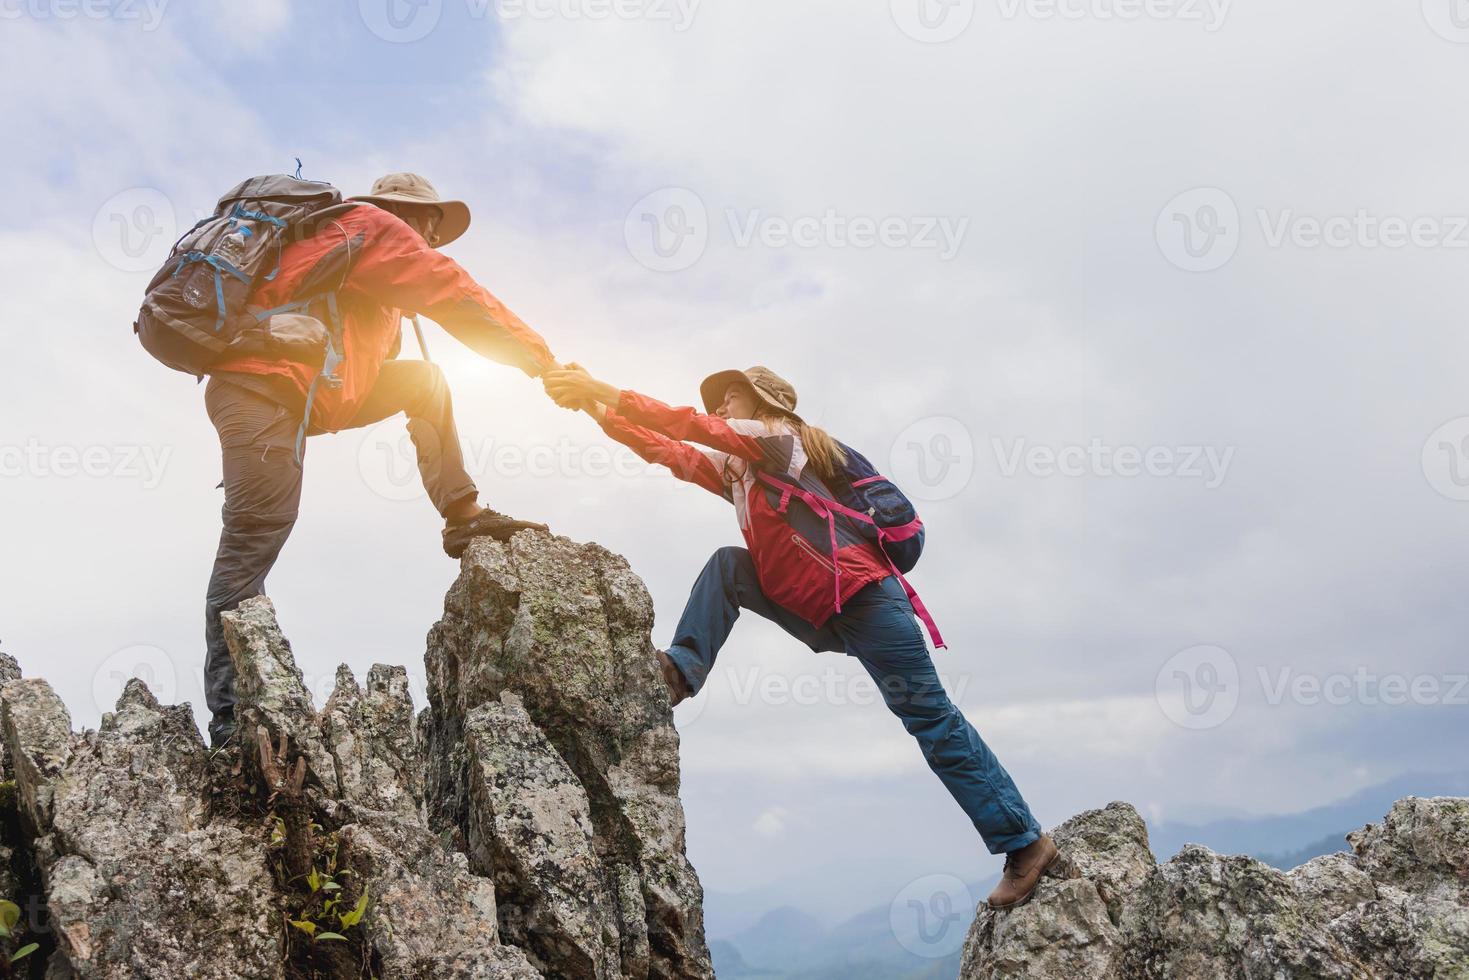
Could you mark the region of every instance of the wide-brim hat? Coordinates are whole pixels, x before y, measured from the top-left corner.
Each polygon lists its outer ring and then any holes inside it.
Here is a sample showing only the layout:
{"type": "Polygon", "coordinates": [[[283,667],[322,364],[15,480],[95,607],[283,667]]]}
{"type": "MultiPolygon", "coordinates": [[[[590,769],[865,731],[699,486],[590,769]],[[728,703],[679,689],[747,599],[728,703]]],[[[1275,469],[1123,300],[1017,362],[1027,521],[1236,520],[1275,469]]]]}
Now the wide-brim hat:
{"type": "Polygon", "coordinates": [[[752,389],[757,399],[778,414],[796,417],[797,394],[794,387],[770,369],[762,366],[755,366],[743,371],[735,370],[720,371],[707,377],[700,385],[700,393],[706,412],[712,414],[721,406],[730,385],[737,382],[746,384],[752,389]]]}
{"type": "Polygon", "coordinates": [[[380,204],[413,205],[437,208],[442,214],[436,230],[436,246],[445,245],[463,235],[471,221],[470,211],[464,202],[456,200],[442,200],[433,185],[421,175],[407,172],[387,174],[375,181],[369,194],[349,198],[350,200],[380,204]]]}

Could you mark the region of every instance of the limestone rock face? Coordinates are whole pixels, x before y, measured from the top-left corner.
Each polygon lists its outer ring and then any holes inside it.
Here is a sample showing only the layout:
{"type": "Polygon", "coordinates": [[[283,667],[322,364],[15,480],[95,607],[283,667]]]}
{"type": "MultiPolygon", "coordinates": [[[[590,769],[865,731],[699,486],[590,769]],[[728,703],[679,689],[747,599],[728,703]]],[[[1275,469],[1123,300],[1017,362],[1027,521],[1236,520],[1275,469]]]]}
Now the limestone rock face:
{"type": "Polygon", "coordinates": [[[563,977],[713,977],[702,924],[702,888],[684,853],[685,822],[678,791],[678,738],[650,639],[654,609],[646,589],[624,560],[602,549],[543,534],[519,534],[508,544],[476,540],[463,557],[461,574],[447,596],[444,617],[430,633],[427,658],[429,707],[421,719],[429,765],[427,796],[432,829],[463,840],[480,869],[496,874],[503,923],[556,923],[541,945],[575,953],[576,964],[557,966],[563,977]],[[537,848],[569,857],[564,869],[537,848]],[[510,745],[493,737],[496,731],[515,732],[510,745]]]}
{"type": "Polygon", "coordinates": [[[1076,978],[1273,978],[1469,977],[1469,799],[1407,799],[1396,803],[1384,821],[1349,836],[1354,853],[1325,855],[1285,873],[1246,857],[1225,857],[1192,843],[1161,866],[1153,861],[1142,820],[1128,804],[1118,803],[1076,816],[1051,832],[1062,854],[1028,904],[1006,913],[980,909],[966,943],[961,980],[995,977],[1076,978]]]}

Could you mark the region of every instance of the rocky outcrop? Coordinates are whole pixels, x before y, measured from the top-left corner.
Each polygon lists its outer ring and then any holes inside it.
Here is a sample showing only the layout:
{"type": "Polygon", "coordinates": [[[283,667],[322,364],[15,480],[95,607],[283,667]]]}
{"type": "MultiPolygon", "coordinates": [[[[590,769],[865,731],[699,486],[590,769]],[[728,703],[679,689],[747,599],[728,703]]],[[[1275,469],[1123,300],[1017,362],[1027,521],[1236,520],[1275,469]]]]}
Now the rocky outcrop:
{"type": "Polygon", "coordinates": [[[496,878],[505,937],[566,978],[713,977],[703,933],[702,889],[684,854],[685,818],[678,795],[678,739],[649,636],[654,615],[650,595],[623,559],[600,548],[546,535],[519,535],[508,546],[477,540],[463,558],[462,574],[447,596],[444,617],[430,633],[427,659],[429,704],[421,721],[430,769],[426,792],[432,829],[463,842],[476,870],[496,878]]]}
{"type": "Polygon", "coordinates": [[[684,855],[676,735],[647,634],[653,614],[646,591],[623,561],[596,547],[525,532],[511,545],[475,542],[429,643],[432,698],[421,737],[403,668],[375,665],[361,686],[344,665],[325,705],[315,706],[268,598],[251,599],[223,619],[237,671],[239,740],[219,753],[206,749],[188,706],[161,706],[141,681],[132,680],[96,731],[73,732],[66,708],[44,679],[22,677],[14,662],[0,653],[0,764],[9,791],[1,798],[5,869],[21,868],[0,882],[37,922],[0,953],[31,937],[41,942],[32,962],[47,978],[228,978],[361,977],[495,980],[712,977],[702,932],[701,889],[684,855]]]}
{"type": "Polygon", "coordinates": [[[1326,978],[1469,977],[1469,799],[1406,799],[1397,803],[1382,822],[1348,836],[1353,852],[1321,856],[1287,873],[1250,858],[1221,856],[1193,843],[1161,866],[1153,859],[1142,818],[1125,802],[1083,813],[1050,832],[1062,853],[1028,904],[1006,913],[980,908],[966,944],[960,980],[1007,977],[1125,980],[1148,978],[1326,978]]]}
{"type": "MultiPolygon", "coordinates": [[[[36,943],[20,970],[50,980],[281,980],[364,977],[463,980],[707,980],[713,976],[703,933],[701,884],[685,856],[676,731],[649,637],[653,605],[624,560],[597,547],[526,531],[506,545],[477,540],[468,551],[426,648],[429,704],[416,716],[404,668],[375,665],[362,684],[343,666],[324,705],[314,704],[268,598],[252,599],[225,616],[225,633],[238,670],[238,743],[214,753],[205,747],[188,706],[162,706],[140,680],[130,681],[96,730],[74,732],[67,709],[49,685],[0,653],[0,895],[20,906],[22,921],[0,941],[0,977],[10,954],[36,943]]],[[[981,909],[967,938],[962,978],[1469,978],[1469,800],[1407,798],[1377,823],[1349,836],[1352,852],[1319,857],[1289,872],[1192,845],[1159,865],[1139,814],[1122,802],[1079,815],[1052,831],[1062,853],[1029,904],[1003,914],[981,909]]]]}
{"type": "Polygon", "coordinates": [[[64,708],[44,680],[27,679],[8,683],[3,690],[7,747],[18,774],[28,773],[29,790],[19,795],[22,825],[35,835],[24,844],[33,856],[56,949],[52,971],[56,976],[237,978],[280,976],[281,950],[275,889],[257,833],[237,822],[209,820],[210,787],[205,747],[188,706],[161,707],[141,681],[131,680],[98,730],[72,735],[64,708]]]}

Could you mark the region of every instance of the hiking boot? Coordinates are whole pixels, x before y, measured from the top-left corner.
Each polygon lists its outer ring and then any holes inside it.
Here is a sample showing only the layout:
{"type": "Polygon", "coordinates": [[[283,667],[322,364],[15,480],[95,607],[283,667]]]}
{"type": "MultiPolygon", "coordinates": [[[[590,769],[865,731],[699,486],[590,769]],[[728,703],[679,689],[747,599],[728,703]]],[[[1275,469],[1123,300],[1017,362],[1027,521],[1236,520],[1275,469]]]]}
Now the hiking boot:
{"type": "Polygon", "coordinates": [[[663,679],[668,689],[672,706],[677,705],[691,696],[692,692],[688,683],[678,668],[667,654],[660,650],[657,655],[663,679]]]}
{"type": "Polygon", "coordinates": [[[211,750],[218,750],[224,748],[233,742],[237,729],[232,713],[223,715],[216,715],[208,726],[211,750]]]}
{"type": "Polygon", "coordinates": [[[1017,907],[1031,898],[1042,875],[1058,857],[1058,849],[1049,836],[1043,835],[1029,845],[1007,854],[1000,883],[988,897],[988,908],[995,910],[1004,910],[1017,907]]]}
{"type": "Polygon", "coordinates": [[[457,559],[461,557],[472,539],[476,537],[489,537],[498,541],[505,541],[521,530],[549,531],[545,524],[517,520],[490,509],[484,509],[474,516],[461,521],[449,520],[443,531],[443,547],[449,557],[457,559]]]}

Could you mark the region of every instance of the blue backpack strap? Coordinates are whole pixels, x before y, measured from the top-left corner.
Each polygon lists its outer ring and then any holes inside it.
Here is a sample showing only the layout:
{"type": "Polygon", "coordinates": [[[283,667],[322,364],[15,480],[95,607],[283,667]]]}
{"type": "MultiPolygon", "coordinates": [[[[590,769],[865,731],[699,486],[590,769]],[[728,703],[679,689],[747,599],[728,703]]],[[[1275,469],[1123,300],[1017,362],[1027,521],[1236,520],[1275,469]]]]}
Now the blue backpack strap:
{"type": "MultiPolygon", "coordinates": [[[[339,386],[341,382],[336,375],[337,369],[344,360],[344,352],[338,349],[339,315],[336,292],[325,294],[329,319],[328,342],[323,365],[313,378],[308,388],[302,421],[298,429],[294,448],[296,462],[300,465],[303,459],[304,443],[309,425],[315,397],[321,383],[325,380],[329,387],[339,386]]],[[[292,303],[257,316],[262,319],[277,313],[306,309],[320,297],[313,298],[292,303]]]]}

